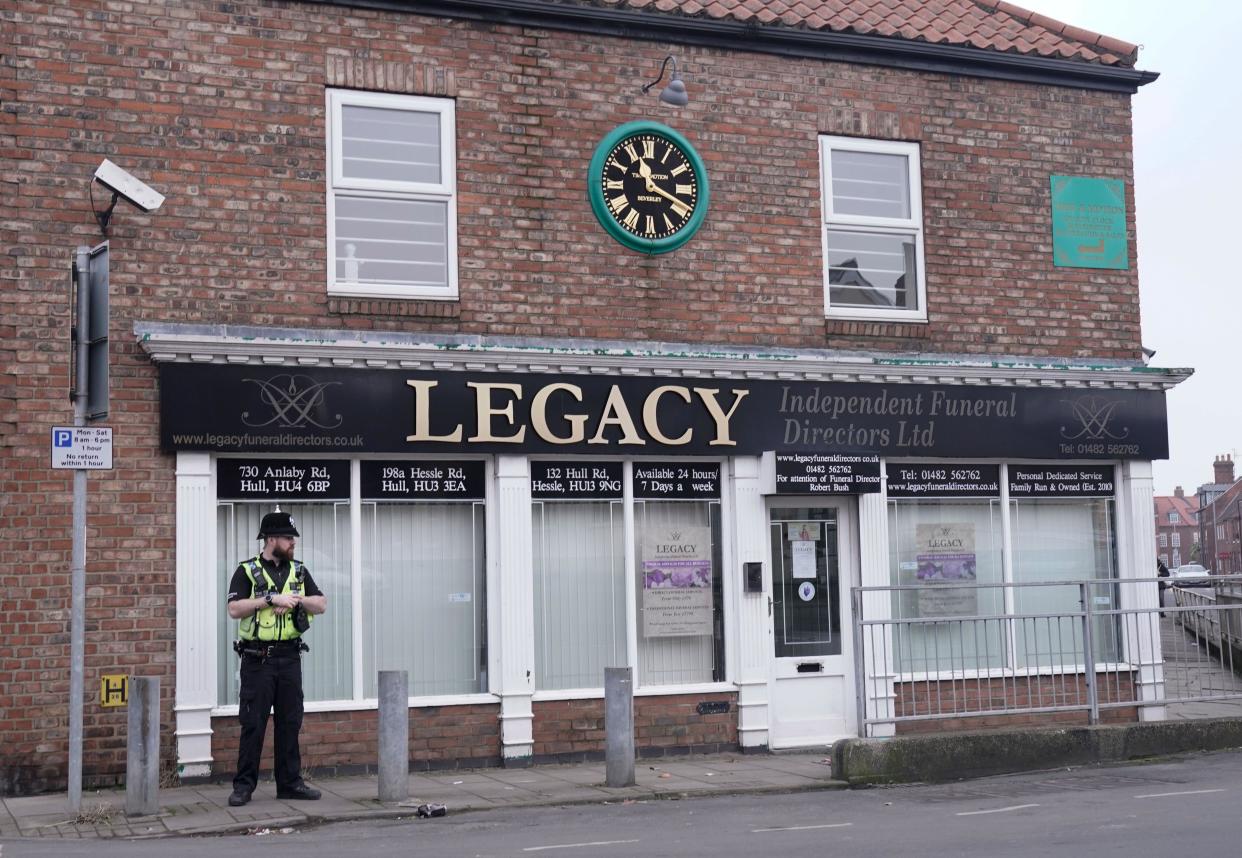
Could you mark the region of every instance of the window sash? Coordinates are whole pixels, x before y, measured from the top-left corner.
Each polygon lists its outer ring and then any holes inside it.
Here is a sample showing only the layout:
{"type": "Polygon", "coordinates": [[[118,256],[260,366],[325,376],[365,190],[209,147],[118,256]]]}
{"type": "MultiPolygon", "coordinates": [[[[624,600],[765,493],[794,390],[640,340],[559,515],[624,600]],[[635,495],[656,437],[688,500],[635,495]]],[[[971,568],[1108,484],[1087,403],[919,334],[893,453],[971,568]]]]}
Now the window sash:
{"type": "MultiPolygon", "coordinates": [[[[827,317],[854,319],[884,319],[892,321],[927,321],[921,185],[920,146],[914,143],[825,136],[820,137],[822,221],[821,234],[824,269],[824,312],[827,317]],[[914,261],[901,260],[901,265],[879,265],[893,275],[900,266],[904,283],[899,295],[901,302],[878,300],[885,289],[893,292],[895,277],[884,276],[885,283],[875,283],[877,300],[849,296],[858,291],[832,282],[834,276],[841,280],[840,236],[851,234],[863,238],[867,235],[894,237],[911,245],[914,261]]],[[[846,271],[854,281],[865,275],[846,271]]],[[[858,260],[858,267],[877,267],[858,260]]]]}
{"type": "Polygon", "coordinates": [[[635,569],[632,578],[637,606],[636,628],[639,683],[643,688],[724,681],[724,663],[722,549],[721,507],[719,501],[686,501],[634,500],[635,569]],[[647,533],[666,526],[707,527],[711,535],[712,599],[712,630],[710,634],[691,636],[645,637],[642,611],[644,579],[642,548],[647,533]]]}
{"type": "Polygon", "coordinates": [[[407,670],[410,697],[487,693],[485,518],[483,502],[462,501],[384,502],[366,501],[362,503],[363,519],[362,558],[363,644],[363,694],[367,699],[378,696],[378,670],[407,670]]]}
{"type": "Polygon", "coordinates": [[[604,668],[626,664],[627,618],[625,588],[624,505],[622,501],[568,501],[534,501],[532,507],[534,590],[535,686],[540,691],[603,687],[604,668]]]}
{"type": "MultiPolygon", "coordinates": [[[[306,701],[348,700],[352,698],[354,661],[351,642],[353,629],[349,503],[343,502],[285,504],[281,509],[294,515],[304,536],[299,538],[295,558],[306,564],[311,576],[329,601],[329,611],[313,618],[307,640],[314,648],[314,656],[303,661],[303,688],[306,701]]],[[[224,594],[239,562],[254,557],[262,547],[255,538],[263,515],[273,507],[267,502],[217,501],[218,572],[224,594]]],[[[220,706],[238,704],[240,658],[231,650],[241,621],[229,618],[222,605],[218,614],[217,701],[220,706]]]]}
{"type": "MultiPolygon", "coordinates": [[[[1011,499],[1006,509],[998,499],[945,501],[893,499],[889,501],[890,582],[908,585],[916,567],[913,549],[902,544],[918,522],[975,521],[975,549],[979,583],[1058,581],[1113,578],[1118,573],[1114,498],[1011,499]],[[1007,553],[1001,545],[1002,521],[1007,515],[1012,543],[1007,553]],[[1059,540],[1061,556],[1046,556],[1051,533],[1059,540]]],[[[1056,627],[1003,618],[962,634],[948,625],[926,624],[906,629],[899,626],[894,637],[894,668],[900,673],[999,668],[1063,669],[1081,660],[1081,623],[1075,622],[1056,627]]],[[[1078,587],[984,588],[976,590],[978,616],[1001,617],[1080,610],[1078,587]]],[[[1095,618],[1096,656],[1105,661],[1119,660],[1123,644],[1116,617],[1104,616],[1095,618]]],[[[920,591],[899,590],[892,593],[892,616],[897,619],[919,616],[920,591]]],[[[1098,598],[1107,595],[1114,606],[1119,604],[1119,594],[1105,584],[1093,592],[1098,598]]]]}
{"type": "MultiPolygon", "coordinates": [[[[340,90],[328,90],[330,162],[331,166],[330,185],[333,190],[347,189],[401,192],[419,194],[451,195],[455,193],[455,108],[453,100],[340,90]],[[366,141],[361,135],[352,134],[346,120],[347,108],[366,108],[418,115],[435,116],[438,124],[436,138],[439,158],[439,181],[386,179],[358,175],[358,170],[347,169],[347,160],[365,151],[357,148],[366,141]]],[[[420,148],[426,148],[427,140],[420,140],[420,148]]]]}
{"type": "Polygon", "coordinates": [[[457,298],[457,213],[454,102],[446,99],[329,89],[327,96],[329,170],[327,179],[328,291],[333,294],[359,297],[453,299],[457,298]],[[411,134],[415,140],[382,140],[385,129],[411,134]],[[383,177],[384,169],[391,169],[394,175],[383,177]],[[436,154],[434,169],[429,159],[436,154]]]}

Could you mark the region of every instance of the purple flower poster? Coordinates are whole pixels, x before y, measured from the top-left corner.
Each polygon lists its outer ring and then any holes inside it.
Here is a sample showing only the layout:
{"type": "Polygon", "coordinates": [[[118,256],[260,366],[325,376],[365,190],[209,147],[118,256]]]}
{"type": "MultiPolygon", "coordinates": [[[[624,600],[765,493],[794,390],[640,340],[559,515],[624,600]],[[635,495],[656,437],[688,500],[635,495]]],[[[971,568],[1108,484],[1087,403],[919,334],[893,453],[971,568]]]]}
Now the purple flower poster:
{"type": "Polygon", "coordinates": [[[644,637],[696,636],[712,634],[712,581],[710,528],[698,526],[680,527],[661,526],[648,533],[644,539],[641,566],[643,573],[642,602],[644,637]]]}

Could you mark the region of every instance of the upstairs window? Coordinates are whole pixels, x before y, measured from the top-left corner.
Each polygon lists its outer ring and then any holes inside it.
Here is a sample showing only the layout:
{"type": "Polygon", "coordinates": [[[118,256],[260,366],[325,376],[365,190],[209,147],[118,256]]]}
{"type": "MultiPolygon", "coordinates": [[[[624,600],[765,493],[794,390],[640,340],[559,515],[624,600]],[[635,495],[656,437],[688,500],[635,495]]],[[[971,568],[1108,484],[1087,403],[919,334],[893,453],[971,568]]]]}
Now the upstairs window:
{"type": "Polygon", "coordinates": [[[1168,523],[1175,525],[1180,523],[1180,518],[1179,513],[1175,512],[1168,512],[1168,523]]]}
{"type": "Polygon", "coordinates": [[[919,145],[913,143],[867,140],[830,136],[820,136],[823,213],[823,252],[825,263],[825,315],[832,318],[919,321],[927,320],[924,275],[923,233],[919,145]]]}
{"type": "Polygon", "coordinates": [[[452,100],[335,90],[327,94],[328,121],[328,293],[357,297],[453,299],[457,297],[455,123],[454,105],[452,100]]]}

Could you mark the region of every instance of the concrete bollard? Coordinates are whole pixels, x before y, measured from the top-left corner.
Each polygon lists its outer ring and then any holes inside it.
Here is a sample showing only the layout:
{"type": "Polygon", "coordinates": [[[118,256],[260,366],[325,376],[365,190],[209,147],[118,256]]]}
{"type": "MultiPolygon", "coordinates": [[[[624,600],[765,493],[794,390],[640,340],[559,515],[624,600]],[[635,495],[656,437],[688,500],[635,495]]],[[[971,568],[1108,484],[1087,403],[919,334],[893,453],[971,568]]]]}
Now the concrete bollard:
{"type": "Polygon", "coordinates": [[[619,787],[635,785],[635,757],[632,667],[614,668],[605,668],[606,783],[607,787],[619,787]]]}
{"type": "Polygon", "coordinates": [[[130,676],[128,682],[126,789],[125,812],[127,816],[146,816],[158,813],[159,766],[159,739],[160,731],[159,714],[160,682],[158,677],[142,677],[130,676]]]}
{"type": "Polygon", "coordinates": [[[380,671],[378,677],[378,800],[388,802],[402,801],[409,798],[409,716],[408,671],[380,671]]]}

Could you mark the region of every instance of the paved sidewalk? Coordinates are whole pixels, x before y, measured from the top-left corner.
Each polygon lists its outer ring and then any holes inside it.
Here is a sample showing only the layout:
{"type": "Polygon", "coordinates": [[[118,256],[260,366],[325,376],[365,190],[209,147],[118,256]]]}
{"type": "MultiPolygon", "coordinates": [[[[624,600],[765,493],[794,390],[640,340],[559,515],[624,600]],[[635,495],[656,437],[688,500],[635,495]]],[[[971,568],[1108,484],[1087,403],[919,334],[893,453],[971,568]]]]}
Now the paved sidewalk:
{"type": "Polygon", "coordinates": [[[521,769],[496,768],[416,774],[410,777],[410,800],[395,805],[376,800],[378,780],[375,775],[311,780],[324,793],[320,801],[282,801],[275,798],[275,788],[270,780],[261,783],[249,804],[238,809],[227,806],[230,783],[161,789],[158,815],[126,818],[124,790],[84,792],[80,818],[69,813],[66,793],[0,799],[0,838],[119,838],[252,832],[344,820],[414,816],[419,803],[446,804],[449,814],[506,807],[616,802],[741,793],[776,792],[842,788],[846,785],[833,779],[827,751],[818,753],[728,754],[637,761],[635,787],[606,788],[604,763],[538,766],[521,769]]]}

